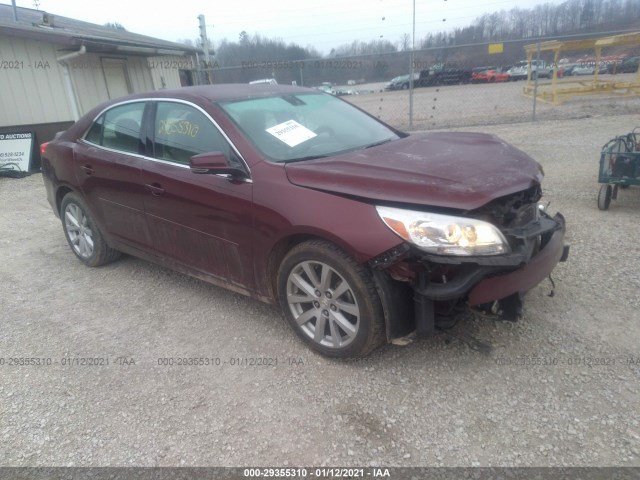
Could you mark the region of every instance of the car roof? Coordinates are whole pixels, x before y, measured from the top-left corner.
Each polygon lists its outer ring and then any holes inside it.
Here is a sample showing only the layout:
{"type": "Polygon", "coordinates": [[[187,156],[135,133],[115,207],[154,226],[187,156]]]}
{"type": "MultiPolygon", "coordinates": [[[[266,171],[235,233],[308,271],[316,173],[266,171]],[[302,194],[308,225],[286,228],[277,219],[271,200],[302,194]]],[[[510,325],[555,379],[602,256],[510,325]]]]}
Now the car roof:
{"type": "Polygon", "coordinates": [[[266,97],[270,96],[286,94],[313,93],[312,89],[301,87],[283,85],[263,84],[226,84],[183,87],[175,89],[166,89],[131,95],[112,100],[109,104],[117,103],[132,99],[159,98],[174,98],[193,101],[204,99],[214,102],[221,102],[235,100],[266,97]]]}

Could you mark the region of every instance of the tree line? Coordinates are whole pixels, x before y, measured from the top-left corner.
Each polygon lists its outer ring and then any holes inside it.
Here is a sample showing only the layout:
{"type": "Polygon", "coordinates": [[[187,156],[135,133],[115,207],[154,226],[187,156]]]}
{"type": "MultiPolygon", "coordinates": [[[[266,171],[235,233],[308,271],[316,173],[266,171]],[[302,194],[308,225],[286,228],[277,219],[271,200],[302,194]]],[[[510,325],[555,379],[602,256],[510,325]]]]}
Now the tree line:
{"type": "MultiPolygon", "coordinates": [[[[428,64],[445,61],[485,63],[503,65],[517,61],[523,55],[522,46],[538,38],[552,39],[577,34],[591,34],[640,27],[640,0],[568,0],[559,5],[542,4],[530,9],[517,7],[479,16],[468,26],[448,31],[430,32],[416,38],[417,70],[428,64]],[[499,56],[489,56],[484,46],[468,47],[475,44],[482,45],[491,42],[505,42],[505,52],[499,56]],[[464,45],[466,49],[455,49],[464,45]]],[[[343,84],[352,79],[381,80],[390,76],[407,73],[412,42],[409,34],[403,34],[396,43],[383,39],[356,41],[336,46],[325,56],[312,46],[303,46],[242,31],[236,41],[223,40],[216,45],[214,57],[215,82],[245,82],[260,78],[275,77],[281,82],[311,85],[326,81],[343,84]],[[327,63],[325,59],[341,59],[352,58],[351,64],[327,63]],[[281,63],[265,64],[264,60],[281,63]],[[327,72],[327,64],[333,69],[327,72]]],[[[200,46],[198,41],[182,40],[192,46],[200,46]]]]}
{"type": "Polygon", "coordinates": [[[591,33],[637,27],[640,19],[640,0],[569,0],[559,5],[542,4],[530,9],[526,9],[515,7],[510,10],[485,14],[478,18],[469,26],[456,29],[452,32],[440,32],[426,35],[420,42],[421,48],[430,48],[443,45],[458,45],[485,42],[515,40],[542,37],[553,37],[581,33],[591,33]]]}

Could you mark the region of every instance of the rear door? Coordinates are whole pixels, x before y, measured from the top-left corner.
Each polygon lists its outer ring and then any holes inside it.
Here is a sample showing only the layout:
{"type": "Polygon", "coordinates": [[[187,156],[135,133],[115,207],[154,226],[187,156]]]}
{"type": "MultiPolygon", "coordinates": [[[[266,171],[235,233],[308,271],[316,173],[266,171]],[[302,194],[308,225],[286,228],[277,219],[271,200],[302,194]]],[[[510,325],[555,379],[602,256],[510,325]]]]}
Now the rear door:
{"type": "Polygon", "coordinates": [[[84,139],[79,141],[74,151],[75,168],[80,187],[94,215],[106,234],[137,248],[148,249],[151,245],[144,212],[144,196],[146,192],[141,184],[141,166],[144,150],[141,134],[142,121],[147,102],[135,101],[114,106],[99,116],[88,131],[84,139]]]}
{"type": "Polygon", "coordinates": [[[145,159],[142,171],[142,183],[147,190],[144,203],[149,229],[157,252],[169,259],[248,289],[253,287],[253,270],[251,252],[252,230],[252,184],[250,180],[232,180],[223,176],[193,173],[189,167],[189,159],[196,154],[219,151],[248,172],[248,168],[208,114],[195,105],[178,101],[156,101],[149,134],[152,139],[152,159],[145,159]]]}

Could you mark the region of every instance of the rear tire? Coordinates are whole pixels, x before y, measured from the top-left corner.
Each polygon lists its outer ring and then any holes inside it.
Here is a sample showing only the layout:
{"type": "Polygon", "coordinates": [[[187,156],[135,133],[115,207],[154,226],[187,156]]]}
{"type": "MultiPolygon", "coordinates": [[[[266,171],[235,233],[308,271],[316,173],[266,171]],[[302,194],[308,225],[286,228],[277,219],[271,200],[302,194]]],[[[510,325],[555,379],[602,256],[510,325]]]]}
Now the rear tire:
{"type": "Polygon", "coordinates": [[[286,320],[299,337],[311,348],[326,356],[339,358],[364,357],[379,346],[385,340],[385,327],[382,306],[370,271],[335,245],[318,239],[297,245],[283,259],[278,272],[278,298],[286,320]]]}
{"type": "Polygon", "coordinates": [[[92,217],[88,208],[82,199],[76,193],[68,193],[63,199],[61,205],[61,218],[64,232],[68,243],[76,257],[86,265],[90,267],[97,267],[114,261],[120,256],[120,252],[109,247],[92,217]]]}

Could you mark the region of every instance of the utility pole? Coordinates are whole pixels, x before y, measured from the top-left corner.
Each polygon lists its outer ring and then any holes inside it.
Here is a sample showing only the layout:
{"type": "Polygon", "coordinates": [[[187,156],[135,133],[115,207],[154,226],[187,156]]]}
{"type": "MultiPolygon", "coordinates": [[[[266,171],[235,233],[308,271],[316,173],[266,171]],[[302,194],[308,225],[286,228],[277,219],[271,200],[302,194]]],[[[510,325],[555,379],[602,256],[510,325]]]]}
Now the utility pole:
{"type": "Polygon", "coordinates": [[[413,0],[413,18],[412,45],[410,59],[411,62],[410,67],[410,77],[409,84],[410,88],[409,93],[409,128],[412,129],[413,125],[413,111],[414,103],[413,105],[414,97],[413,99],[414,89],[415,61],[415,20],[416,16],[415,11],[415,0],[413,0]]]}
{"type": "Polygon", "coordinates": [[[211,64],[209,48],[209,42],[207,36],[205,21],[205,17],[202,13],[197,17],[199,21],[200,36],[204,55],[204,62],[205,68],[204,70],[206,78],[206,83],[211,85],[211,76],[210,72],[211,64]]]}

